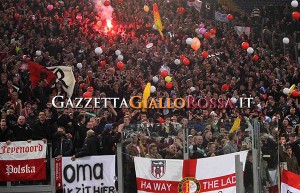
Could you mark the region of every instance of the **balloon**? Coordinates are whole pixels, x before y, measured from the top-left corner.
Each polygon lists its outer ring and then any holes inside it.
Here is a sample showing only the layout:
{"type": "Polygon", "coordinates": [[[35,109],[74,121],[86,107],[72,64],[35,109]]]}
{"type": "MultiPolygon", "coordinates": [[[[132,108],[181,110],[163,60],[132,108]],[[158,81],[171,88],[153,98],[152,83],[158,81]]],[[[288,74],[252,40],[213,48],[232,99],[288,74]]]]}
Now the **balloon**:
{"type": "Polygon", "coordinates": [[[184,55],[181,55],[180,58],[181,62],[182,61],[186,58],[184,55]]]}
{"type": "Polygon", "coordinates": [[[172,77],[168,76],[165,77],[165,82],[171,82],[172,81],[172,77]]]}
{"type": "Polygon", "coordinates": [[[98,56],[99,55],[103,53],[103,51],[101,47],[97,47],[95,50],[95,52],[98,56]]]}
{"type": "Polygon", "coordinates": [[[168,75],[168,71],[164,70],[162,71],[161,72],[161,76],[163,77],[167,77],[168,75]]]}
{"type": "Polygon", "coordinates": [[[187,58],[186,57],[183,61],[184,66],[185,65],[189,65],[190,64],[190,60],[187,58]]]}
{"type": "Polygon", "coordinates": [[[191,45],[193,43],[193,39],[191,38],[187,38],[186,40],[186,44],[189,45],[191,45]]]}
{"type": "Polygon", "coordinates": [[[222,91],[228,91],[230,86],[227,84],[223,84],[221,88],[222,91]]]}
{"type": "Polygon", "coordinates": [[[291,6],[295,8],[298,7],[298,1],[297,0],[293,0],[291,3],[291,6]]]}
{"type": "Polygon", "coordinates": [[[268,123],[271,122],[271,118],[268,116],[266,116],[264,122],[268,123]]]}
{"type": "Polygon", "coordinates": [[[191,92],[195,91],[196,90],[195,87],[190,87],[191,92]]]}
{"type": "Polygon", "coordinates": [[[92,98],[92,93],[90,92],[86,92],[83,94],[83,98],[92,98]]]}
{"type": "Polygon", "coordinates": [[[159,80],[160,79],[156,76],[155,75],[152,79],[154,83],[157,83],[159,80]]]}
{"type": "Polygon", "coordinates": [[[206,33],[206,29],[204,28],[200,28],[199,31],[199,33],[203,35],[204,34],[206,33]]]}
{"type": "Polygon", "coordinates": [[[233,18],[233,15],[232,14],[228,14],[227,17],[227,18],[230,22],[233,18]]]}
{"type": "Polygon", "coordinates": [[[253,54],[254,53],[254,49],[252,47],[248,47],[250,48],[247,48],[247,53],[249,54],[253,54]]]}
{"type": "Polygon", "coordinates": [[[17,13],[15,13],[14,16],[15,19],[18,19],[20,15],[17,13]]]}
{"type": "Polygon", "coordinates": [[[178,9],[177,7],[177,12],[182,15],[185,13],[185,9],[183,7],[179,7],[178,9]]]}
{"type": "Polygon", "coordinates": [[[111,3],[107,0],[105,2],[104,0],[104,5],[107,6],[111,5],[109,4],[111,3]]]}
{"type": "Polygon", "coordinates": [[[258,55],[254,55],[252,59],[252,60],[256,61],[259,60],[259,56],[258,55]]]}
{"type": "Polygon", "coordinates": [[[263,97],[265,101],[268,97],[268,95],[266,94],[261,95],[263,96],[263,97]]]}
{"type": "Polygon", "coordinates": [[[144,10],[145,12],[149,12],[149,6],[145,5],[144,6],[144,10]]]}
{"type": "Polygon", "coordinates": [[[204,28],[205,26],[202,22],[199,26],[199,28],[204,28]]]}
{"type": "Polygon", "coordinates": [[[47,8],[49,11],[53,10],[54,6],[52,5],[48,5],[47,8]]]}
{"type": "Polygon", "coordinates": [[[201,47],[201,43],[199,39],[195,37],[194,39],[193,37],[193,41],[191,45],[192,46],[190,47],[196,51],[201,47]]]}
{"type": "Polygon", "coordinates": [[[155,24],[153,24],[153,29],[156,30],[157,30],[157,28],[155,24]]]}
{"type": "Polygon", "coordinates": [[[166,82],[166,88],[170,89],[171,87],[172,89],[173,84],[172,86],[172,82],[168,82],[167,84],[166,82]]]}
{"type": "Polygon", "coordinates": [[[82,63],[77,63],[77,68],[80,69],[83,67],[82,63]]]}
{"type": "Polygon", "coordinates": [[[124,63],[120,61],[117,63],[117,68],[120,69],[124,69],[124,63]]]}
{"type": "Polygon", "coordinates": [[[207,58],[209,54],[208,53],[207,51],[203,51],[201,55],[203,58],[207,58]]]}
{"type": "Polygon", "coordinates": [[[243,42],[242,44],[242,48],[245,50],[249,48],[249,43],[247,42],[243,42]]]}
{"type": "Polygon", "coordinates": [[[216,34],[216,30],[215,29],[211,29],[210,32],[213,36],[214,35],[216,34]]]}
{"type": "Polygon", "coordinates": [[[106,65],[106,61],[100,61],[100,65],[101,67],[105,67],[106,65]]]}
{"type": "Polygon", "coordinates": [[[298,12],[294,12],[293,11],[292,16],[295,20],[298,20],[300,17],[300,13],[298,12]]]}
{"type": "Polygon", "coordinates": [[[120,61],[123,61],[124,58],[123,55],[118,55],[117,59],[120,61]]]}
{"type": "Polygon", "coordinates": [[[288,95],[290,91],[289,88],[284,88],[283,91],[283,93],[287,95],[287,93],[288,95]]]}
{"type": "Polygon", "coordinates": [[[121,51],[120,50],[116,50],[115,53],[117,56],[121,55],[121,51]]]}
{"type": "Polygon", "coordinates": [[[178,65],[181,63],[179,59],[175,59],[174,62],[177,66],[178,65]]]}
{"type": "Polygon", "coordinates": [[[87,90],[87,92],[89,92],[93,93],[94,92],[94,88],[92,87],[88,87],[87,90]]]}
{"type": "Polygon", "coordinates": [[[156,92],[156,87],[155,86],[151,86],[150,89],[151,94],[152,93],[156,92]]]}
{"type": "Polygon", "coordinates": [[[210,38],[211,35],[210,32],[206,32],[204,35],[204,38],[208,38],[206,39],[210,38]]]}
{"type": "Polygon", "coordinates": [[[230,99],[233,104],[235,104],[237,101],[238,100],[234,97],[233,97],[230,99]]]}
{"type": "Polygon", "coordinates": [[[283,37],[283,43],[285,44],[289,44],[289,38],[285,37],[284,39],[283,37]]]}
{"type": "Polygon", "coordinates": [[[41,56],[41,51],[39,50],[36,51],[36,56],[41,56]]]}
{"type": "Polygon", "coordinates": [[[81,83],[79,86],[80,89],[83,89],[85,85],[84,83],[81,83]]]}
{"type": "Polygon", "coordinates": [[[292,91],[291,95],[294,97],[298,97],[299,95],[299,91],[296,89],[292,91]]]}
{"type": "Polygon", "coordinates": [[[107,42],[111,45],[115,44],[113,43],[115,42],[111,39],[107,42]]]}

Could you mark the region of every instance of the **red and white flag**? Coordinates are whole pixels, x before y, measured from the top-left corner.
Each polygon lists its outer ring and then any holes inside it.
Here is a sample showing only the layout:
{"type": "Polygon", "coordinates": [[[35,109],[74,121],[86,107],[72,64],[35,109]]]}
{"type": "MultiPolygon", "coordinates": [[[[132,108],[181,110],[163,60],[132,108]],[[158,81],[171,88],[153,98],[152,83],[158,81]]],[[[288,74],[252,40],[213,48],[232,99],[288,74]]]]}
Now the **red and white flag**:
{"type": "Polygon", "coordinates": [[[245,151],[237,153],[224,155],[215,157],[191,160],[154,159],[136,157],[134,160],[135,164],[136,176],[138,193],[172,193],[176,192],[181,193],[196,193],[200,192],[213,193],[219,192],[226,193],[236,193],[235,159],[235,155],[239,153],[242,162],[245,166],[245,163],[248,151],[245,151]]]}
{"type": "Polygon", "coordinates": [[[299,193],[300,191],[300,176],[294,173],[287,170],[283,170],[282,172],[281,187],[281,193],[299,193]]]}
{"type": "Polygon", "coordinates": [[[46,155],[47,145],[42,141],[32,141],[30,144],[26,141],[20,141],[18,142],[12,142],[9,146],[5,142],[0,143],[0,181],[25,181],[42,180],[46,179],[46,155]]]}

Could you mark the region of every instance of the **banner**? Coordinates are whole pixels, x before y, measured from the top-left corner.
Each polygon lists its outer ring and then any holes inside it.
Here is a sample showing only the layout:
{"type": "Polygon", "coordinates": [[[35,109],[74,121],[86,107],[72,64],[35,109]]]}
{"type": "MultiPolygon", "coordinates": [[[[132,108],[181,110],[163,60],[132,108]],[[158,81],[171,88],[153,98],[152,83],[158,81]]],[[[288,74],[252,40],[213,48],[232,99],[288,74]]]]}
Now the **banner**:
{"type": "Polygon", "coordinates": [[[58,82],[62,83],[62,87],[63,89],[67,94],[69,98],[72,96],[74,88],[76,82],[72,69],[72,67],[62,66],[56,66],[54,67],[47,67],[47,69],[51,70],[56,76],[57,77],[56,82],[58,82]]]}
{"type": "MultiPolygon", "coordinates": [[[[74,192],[81,192],[79,193],[89,192],[94,193],[99,192],[108,192],[112,193],[115,192],[115,155],[108,155],[106,156],[93,156],[78,158],[74,161],[71,160],[71,157],[64,157],[60,159],[62,168],[61,169],[56,169],[56,172],[61,172],[55,174],[56,178],[56,188],[61,190],[61,186],[65,193],[74,192]],[[60,175],[62,179],[60,183],[60,175]]],[[[59,162],[55,164],[59,167],[59,162]]]]}
{"type": "Polygon", "coordinates": [[[48,84],[51,85],[55,82],[56,77],[53,72],[52,72],[45,67],[40,65],[40,64],[30,61],[28,62],[27,62],[30,73],[30,79],[33,87],[39,86],[38,85],[39,81],[43,79],[46,79],[48,84]]]}
{"type": "Polygon", "coordinates": [[[218,21],[228,23],[229,22],[227,16],[227,14],[223,14],[219,12],[215,12],[215,20],[218,21]]]}
{"type": "Polygon", "coordinates": [[[188,6],[193,6],[196,10],[200,12],[201,10],[202,5],[202,1],[198,0],[188,0],[187,3],[188,6]]]}
{"type": "Polygon", "coordinates": [[[244,33],[248,36],[250,36],[251,30],[251,28],[250,27],[236,26],[234,28],[236,32],[238,35],[239,36],[243,33],[244,33]]]}
{"type": "Polygon", "coordinates": [[[281,182],[281,193],[299,193],[300,191],[300,176],[294,173],[287,170],[283,169],[282,173],[281,182]]]}
{"type": "Polygon", "coordinates": [[[20,141],[18,142],[11,142],[10,146],[3,142],[0,143],[0,177],[1,175],[0,181],[24,181],[45,180],[46,178],[46,157],[47,145],[42,141],[32,141],[30,144],[26,141],[20,141]]]}
{"type": "Polygon", "coordinates": [[[246,159],[248,151],[238,152],[238,153],[223,155],[215,157],[190,160],[154,159],[135,157],[134,161],[135,163],[136,176],[138,193],[154,192],[157,193],[172,193],[176,192],[183,193],[196,193],[200,192],[213,193],[236,193],[235,159],[235,155],[239,154],[241,161],[245,166],[246,159]]]}

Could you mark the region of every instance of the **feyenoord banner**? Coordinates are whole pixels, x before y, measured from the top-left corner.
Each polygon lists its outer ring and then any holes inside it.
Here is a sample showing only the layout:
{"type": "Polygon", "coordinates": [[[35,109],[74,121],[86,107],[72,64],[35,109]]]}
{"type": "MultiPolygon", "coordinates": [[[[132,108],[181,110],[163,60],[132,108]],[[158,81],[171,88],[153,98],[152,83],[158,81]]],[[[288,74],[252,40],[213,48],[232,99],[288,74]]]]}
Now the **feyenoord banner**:
{"type": "Polygon", "coordinates": [[[299,193],[300,191],[300,176],[294,173],[287,170],[283,170],[282,172],[281,185],[281,193],[299,193]]]}
{"type": "Polygon", "coordinates": [[[138,193],[145,193],[149,192],[154,193],[172,193],[176,192],[181,193],[204,193],[202,192],[211,193],[236,193],[235,159],[236,154],[240,155],[241,162],[245,165],[245,163],[248,151],[245,151],[237,153],[208,158],[190,160],[152,159],[136,157],[134,160],[135,164],[136,176],[138,193]]]}
{"type": "Polygon", "coordinates": [[[46,178],[46,157],[47,145],[42,141],[32,141],[29,143],[26,141],[19,141],[17,142],[11,142],[10,146],[3,142],[0,143],[0,181],[24,181],[45,180],[46,178]]]}
{"type": "Polygon", "coordinates": [[[71,193],[77,192],[84,193],[95,193],[97,192],[101,193],[108,192],[112,193],[115,192],[115,155],[108,155],[104,156],[93,156],[78,158],[74,161],[71,160],[71,157],[64,157],[55,163],[56,167],[55,172],[56,170],[56,189],[62,189],[66,193],[71,193]]]}

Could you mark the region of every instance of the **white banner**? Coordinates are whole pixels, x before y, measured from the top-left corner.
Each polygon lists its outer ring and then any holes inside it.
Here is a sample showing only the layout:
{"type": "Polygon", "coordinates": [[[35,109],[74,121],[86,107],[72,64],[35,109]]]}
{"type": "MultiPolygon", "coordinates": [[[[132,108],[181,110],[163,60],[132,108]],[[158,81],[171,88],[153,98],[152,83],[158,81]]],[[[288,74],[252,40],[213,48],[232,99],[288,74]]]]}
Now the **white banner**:
{"type": "Polygon", "coordinates": [[[236,32],[239,36],[243,33],[244,33],[248,36],[250,36],[251,30],[251,28],[250,27],[236,26],[234,28],[236,32]]]}
{"type": "Polygon", "coordinates": [[[241,162],[245,165],[247,155],[248,151],[238,152],[238,153],[223,155],[215,157],[190,160],[182,160],[160,159],[162,160],[143,158],[137,157],[134,159],[135,165],[138,193],[148,192],[163,193],[186,192],[193,193],[198,192],[215,193],[219,192],[226,193],[236,193],[235,159],[236,154],[240,155],[241,162]]]}
{"type": "Polygon", "coordinates": [[[76,82],[72,69],[72,67],[62,66],[56,66],[54,67],[47,67],[47,69],[51,70],[56,76],[57,77],[56,82],[60,82],[62,83],[62,87],[63,89],[67,94],[69,98],[72,96],[74,88],[76,82]]]}
{"type": "Polygon", "coordinates": [[[100,192],[108,192],[112,193],[115,192],[115,185],[114,187],[115,179],[115,155],[108,155],[106,156],[93,156],[78,158],[73,162],[70,157],[63,157],[62,162],[62,186],[65,193],[71,192],[75,193],[100,192]]]}
{"type": "Polygon", "coordinates": [[[191,1],[189,0],[187,2],[188,7],[189,6],[194,6],[195,9],[200,12],[201,10],[202,5],[202,1],[198,0],[191,1]]]}

